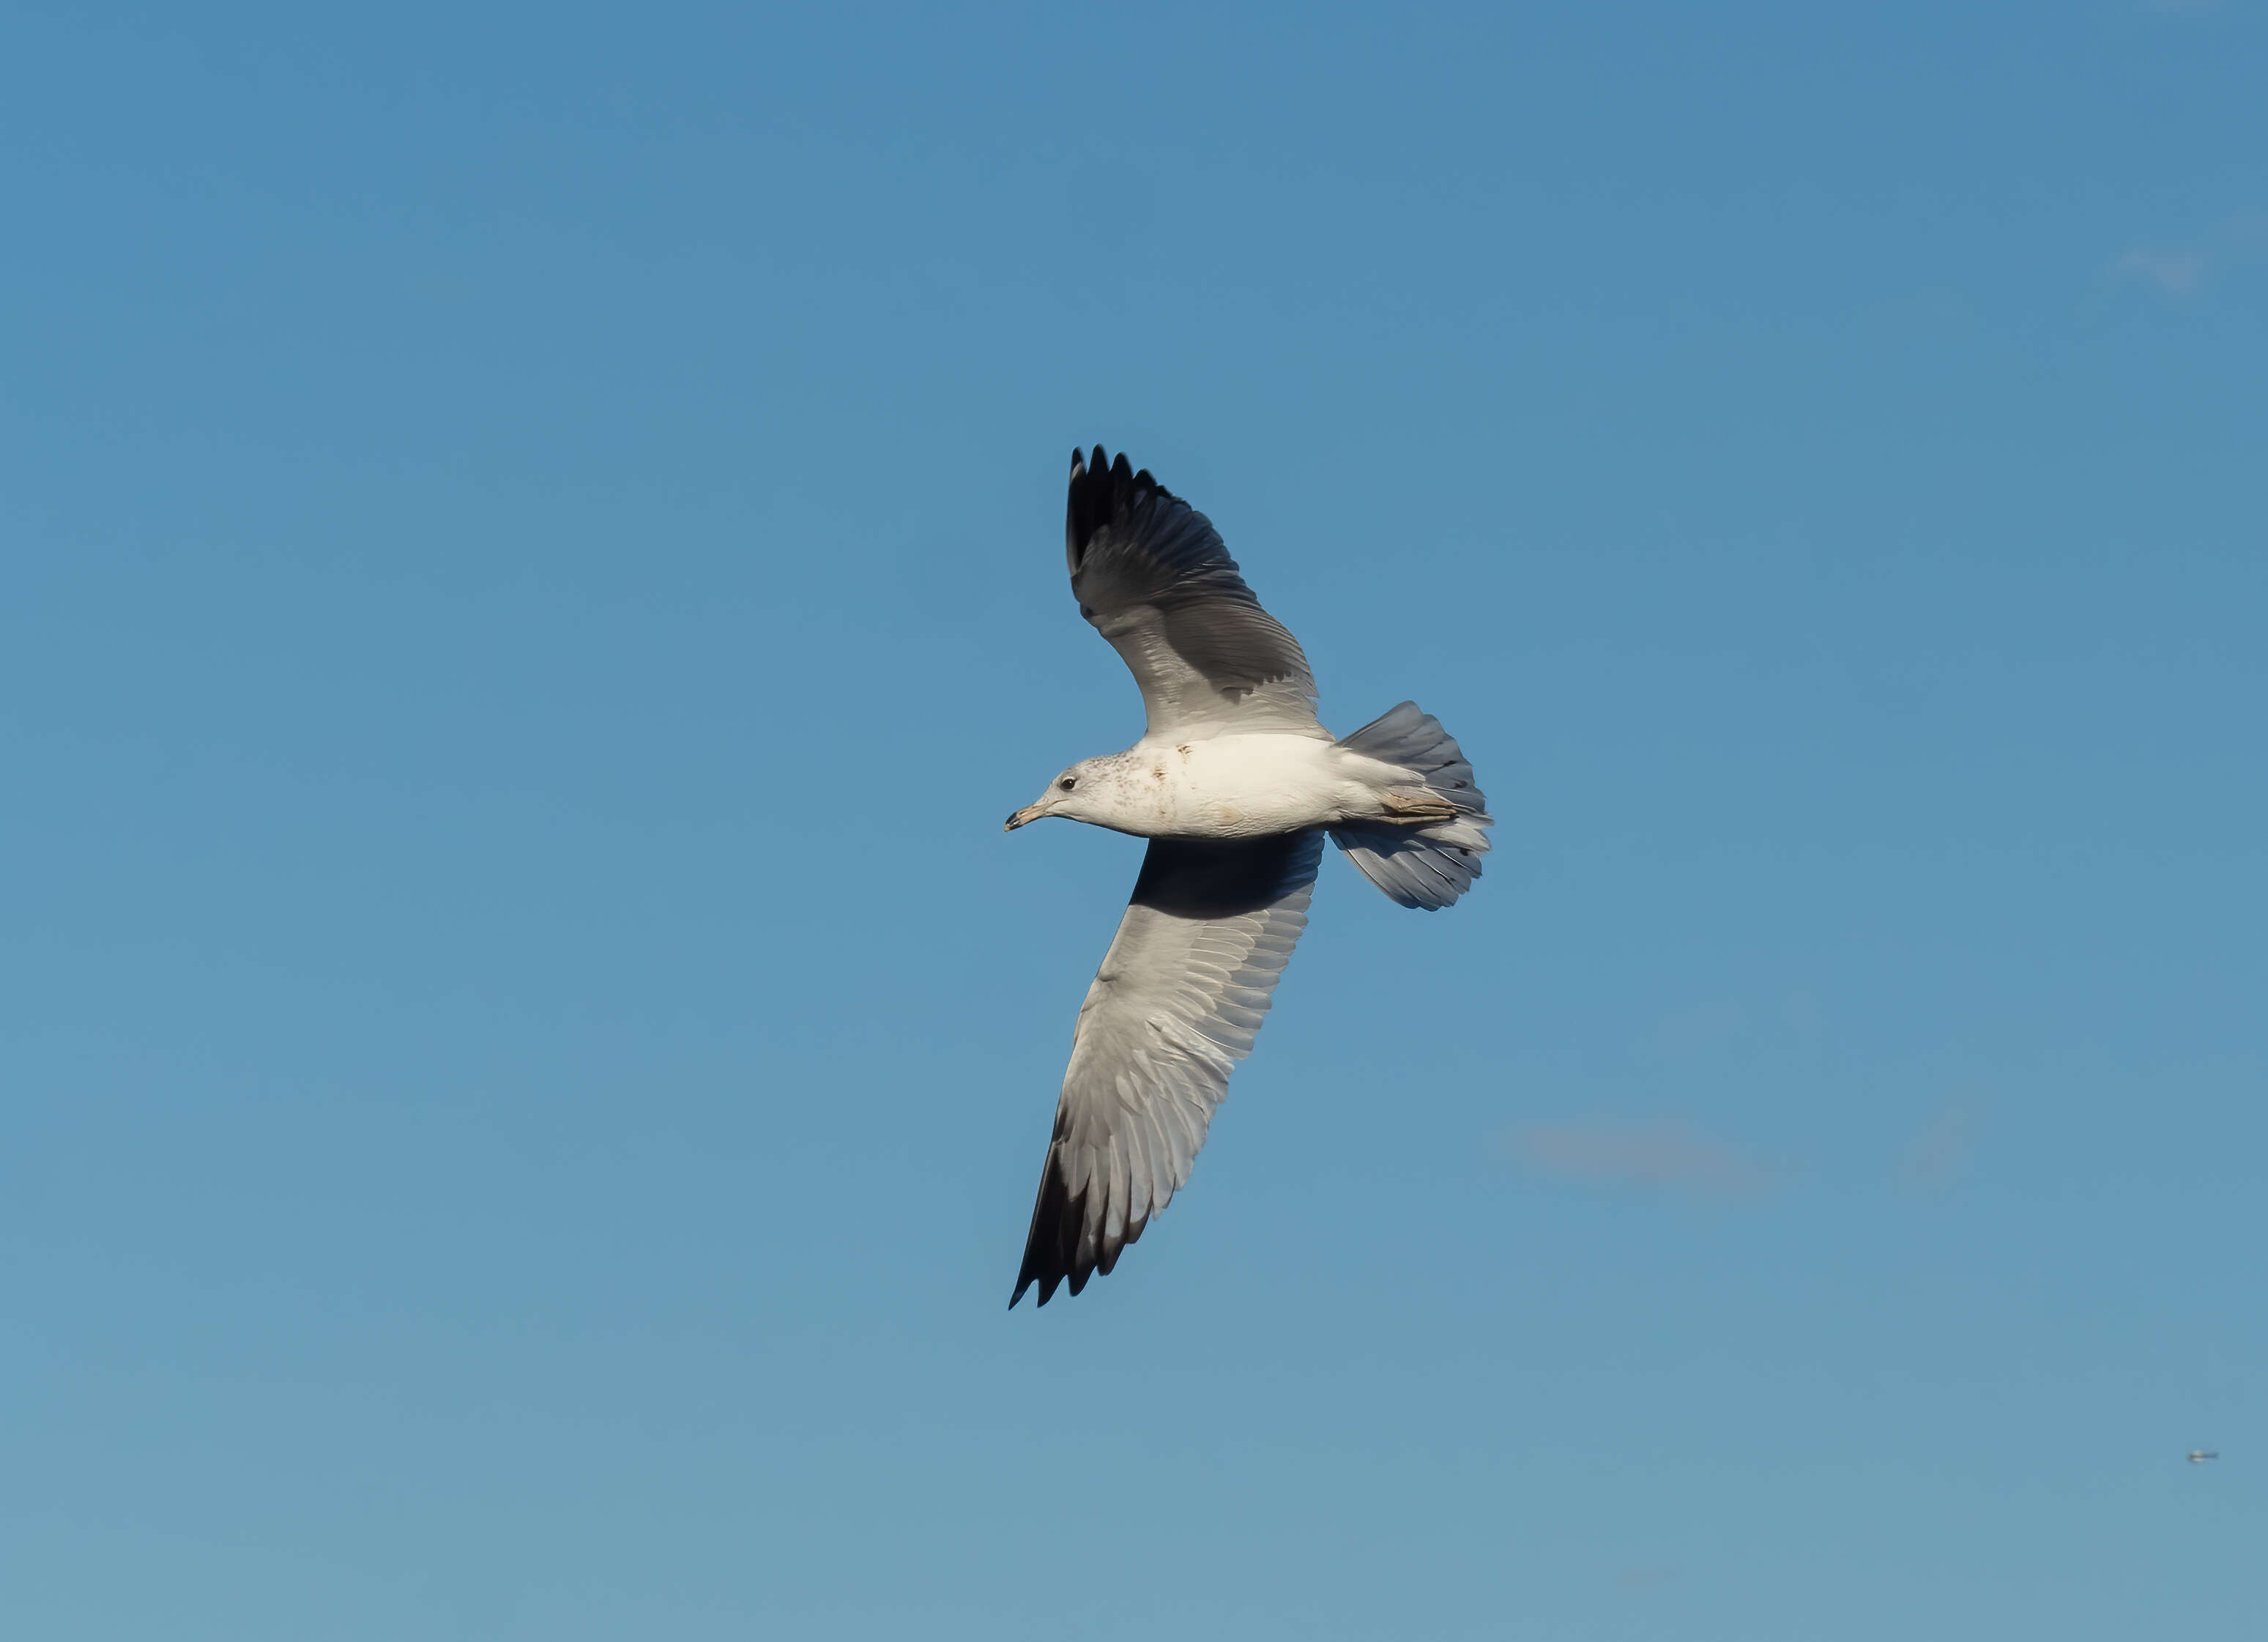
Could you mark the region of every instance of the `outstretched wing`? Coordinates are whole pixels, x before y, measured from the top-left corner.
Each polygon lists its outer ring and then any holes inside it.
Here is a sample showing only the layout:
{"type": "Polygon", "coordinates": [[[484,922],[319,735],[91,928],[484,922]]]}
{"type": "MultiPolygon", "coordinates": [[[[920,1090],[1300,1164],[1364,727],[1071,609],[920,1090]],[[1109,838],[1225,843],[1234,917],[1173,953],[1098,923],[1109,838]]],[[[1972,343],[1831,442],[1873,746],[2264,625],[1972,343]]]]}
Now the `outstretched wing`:
{"type": "Polygon", "coordinates": [[[1065,1279],[1076,1295],[1097,1269],[1106,1274],[1188,1178],[1235,1061],[1247,1056],[1306,917],[1323,838],[1312,830],[1246,841],[1156,839],[1151,843],[1128,910],[1082,1007],[1012,1307],[1035,1281],[1042,1306],[1065,1279]]]}
{"type": "Polygon", "coordinates": [[[1074,451],[1069,482],[1065,551],[1079,612],[1113,644],[1131,670],[1143,696],[1152,737],[1183,739],[1237,730],[1293,731],[1330,739],[1315,720],[1316,695],[1308,664],[1293,637],[1260,606],[1209,519],[1121,456],[1107,465],[1102,446],[1087,455],[1074,451]]]}

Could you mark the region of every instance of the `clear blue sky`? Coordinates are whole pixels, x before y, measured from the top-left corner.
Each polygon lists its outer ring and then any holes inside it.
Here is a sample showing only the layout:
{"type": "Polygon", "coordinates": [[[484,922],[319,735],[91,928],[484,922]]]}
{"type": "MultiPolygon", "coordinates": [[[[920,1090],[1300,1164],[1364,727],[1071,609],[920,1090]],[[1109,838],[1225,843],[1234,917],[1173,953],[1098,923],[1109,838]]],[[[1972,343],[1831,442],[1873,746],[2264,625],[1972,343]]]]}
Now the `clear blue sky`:
{"type": "Polygon", "coordinates": [[[0,61],[0,1584],[12,1635],[62,1638],[1491,1638],[1572,1642],[2254,1636],[2268,1598],[2268,1339],[2261,1276],[2268,1126],[2268,14],[2260,4],[1399,8],[7,6],[0,61]],[[1312,926],[1187,1192],[1110,1278],[1042,1311],[1005,1311],[1075,1011],[1134,877],[1136,842],[1064,824],[1000,833],[1051,771],[1138,733],[1131,682],[1071,607],[1059,548],[1068,451],[1122,446],[1213,515],[1270,607],[1302,636],[1339,730],[1413,696],[1462,739],[1500,819],[1487,879],[1453,912],[1406,914],[1329,860],[1312,926]]]}

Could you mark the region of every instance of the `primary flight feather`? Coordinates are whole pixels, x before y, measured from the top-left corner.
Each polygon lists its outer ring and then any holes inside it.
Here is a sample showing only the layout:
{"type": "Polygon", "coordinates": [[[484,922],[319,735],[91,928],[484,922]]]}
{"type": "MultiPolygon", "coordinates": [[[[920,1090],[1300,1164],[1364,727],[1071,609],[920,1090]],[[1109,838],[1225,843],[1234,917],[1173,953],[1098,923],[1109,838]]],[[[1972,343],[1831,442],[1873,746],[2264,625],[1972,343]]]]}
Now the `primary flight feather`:
{"type": "Polygon", "coordinates": [[[1307,914],[1326,832],[1379,888],[1402,905],[1436,910],[1454,902],[1479,875],[1492,821],[1456,741],[1409,701],[1344,739],[1320,725],[1312,673],[1296,639],[1258,603],[1210,520],[1120,455],[1112,463],[1101,448],[1072,453],[1067,507],[1066,557],[1078,606],[1131,669],[1147,712],[1146,733],[1130,749],[1073,763],[1005,824],[1009,830],[1056,815],[1151,839],[1129,908],[1081,1008],[1012,1307],[1035,1282],[1042,1306],[1064,1282],[1076,1295],[1097,1270],[1106,1274],[1187,1180],[1235,1061],[1248,1055],[1307,914]]]}

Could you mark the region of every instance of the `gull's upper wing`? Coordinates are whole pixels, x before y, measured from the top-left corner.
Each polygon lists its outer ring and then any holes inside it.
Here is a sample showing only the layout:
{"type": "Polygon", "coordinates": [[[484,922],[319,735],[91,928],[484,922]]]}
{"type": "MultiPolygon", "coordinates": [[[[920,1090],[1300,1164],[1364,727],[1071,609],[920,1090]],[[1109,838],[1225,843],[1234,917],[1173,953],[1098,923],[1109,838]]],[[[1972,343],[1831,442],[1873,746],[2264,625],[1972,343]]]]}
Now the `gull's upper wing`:
{"type": "Polygon", "coordinates": [[[1097,1269],[1106,1274],[1188,1177],[1235,1061],[1248,1055],[1277,983],[1303,927],[1322,847],[1322,833],[1311,831],[1248,840],[1152,840],[1129,908],[1081,1010],[1012,1307],[1035,1280],[1042,1306],[1065,1279],[1076,1295],[1097,1269]]]}
{"type": "Polygon", "coordinates": [[[1072,587],[1082,613],[1124,658],[1141,690],[1152,736],[1182,738],[1237,730],[1294,731],[1329,739],[1317,723],[1315,690],[1307,662],[1294,637],[1260,606],[1209,519],[1158,483],[1146,470],[1132,472],[1123,453],[1109,465],[1100,445],[1089,456],[1074,451],[1068,487],[1066,548],[1072,587]]]}

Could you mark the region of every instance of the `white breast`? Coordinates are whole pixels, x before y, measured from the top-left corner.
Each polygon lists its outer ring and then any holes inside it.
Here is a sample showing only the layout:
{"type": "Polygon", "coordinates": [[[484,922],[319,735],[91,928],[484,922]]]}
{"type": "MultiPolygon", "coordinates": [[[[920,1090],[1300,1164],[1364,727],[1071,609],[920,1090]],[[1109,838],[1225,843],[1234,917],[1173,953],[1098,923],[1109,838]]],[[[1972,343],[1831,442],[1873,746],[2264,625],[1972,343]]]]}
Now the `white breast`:
{"type": "Polygon", "coordinates": [[[1279,834],[1343,820],[1351,798],[1338,751],[1331,742],[1306,735],[1261,733],[1210,738],[1186,743],[1143,743],[1133,751],[1148,761],[1148,773],[1160,785],[1161,815],[1180,836],[1232,837],[1279,834]]]}

